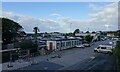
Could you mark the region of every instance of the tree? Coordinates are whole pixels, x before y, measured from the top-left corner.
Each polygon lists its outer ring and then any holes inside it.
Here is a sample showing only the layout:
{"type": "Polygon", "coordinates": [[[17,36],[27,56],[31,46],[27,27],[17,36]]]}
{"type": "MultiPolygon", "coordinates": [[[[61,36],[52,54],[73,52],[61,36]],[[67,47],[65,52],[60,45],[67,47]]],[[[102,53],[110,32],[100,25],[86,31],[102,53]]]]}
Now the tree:
{"type": "Polygon", "coordinates": [[[68,33],[68,36],[74,36],[74,33],[68,33]]]}
{"type": "Polygon", "coordinates": [[[39,29],[38,27],[34,27],[33,30],[35,33],[36,35],[38,33],[39,29]]]}
{"type": "Polygon", "coordinates": [[[33,48],[33,44],[31,40],[23,40],[20,44],[20,48],[23,50],[28,50],[32,48],[33,48]]]}
{"type": "Polygon", "coordinates": [[[29,51],[28,54],[31,53],[37,52],[37,50],[38,44],[33,42],[30,40],[23,40],[20,44],[21,51],[22,50],[28,50],[29,51]]]}
{"type": "Polygon", "coordinates": [[[38,27],[34,27],[33,30],[35,33],[35,37],[34,35],[36,41],[37,39],[39,28],[38,27]]]}
{"type": "Polygon", "coordinates": [[[34,27],[33,30],[35,33],[35,37],[34,35],[35,41],[34,45],[35,43],[35,51],[37,49],[38,51],[38,40],[37,42],[38,38],[37,40],[38,35],[38,31],[40,31],[38,27],[34,27]]]}
{"type": "Polygon", "coordinates": [[[19,31],[19,36],[23,36],[27,34],[23,31],[21,31],[20,33],[19,31]]]}
{"type": "Polygon", "coordinates": [[[92,36],[88,35],[86,37],[85,35],[85,39],[87,42],[91,42],[93,38],[92,36]]]}
{"type": "Polygon", "coordinates": [[[91,33],[88,31],[86,31],[86,33],[91,33]]]}
{"type": "Polygon", "coordinates": [[[66,40],[68,35],[66,34],[65,34],[64,38],[65,36],[65,38],[66,40]]]}
{"type": "Polygon", "coordinates": [[[118,31],[116,32],[118,37],[120,38],[120,30],[116,30],[118,31]]]}
{"type": "Polygon", "coordinates": [[[23,29],[21,25],[20,25],[16,22],[7,18],[1,18],[2,20],[2,36],[3,44],[5,44],[5,45],[13,42],[16,37],[17,35],[18,37],[18,33],[22,30],[20,29],[23,29]]]}
{"type": "Polygon", "coordinates": [[[80,31],[81,30],[77,29],[73,32],[74,36],[75,36],[76,33],[80,33],[80,31]]]}
{"type": "Polygon", "coordinates": [[[116,47],[113,49],[113,53],[116,59],[117,66],[118,70],[118,72],[120,72],[120,41],[117,41],[116,47]]]}
{"type": "Polygon", "coordinates": [[[94,30],[92,33],[96,33],[94,30]]]}

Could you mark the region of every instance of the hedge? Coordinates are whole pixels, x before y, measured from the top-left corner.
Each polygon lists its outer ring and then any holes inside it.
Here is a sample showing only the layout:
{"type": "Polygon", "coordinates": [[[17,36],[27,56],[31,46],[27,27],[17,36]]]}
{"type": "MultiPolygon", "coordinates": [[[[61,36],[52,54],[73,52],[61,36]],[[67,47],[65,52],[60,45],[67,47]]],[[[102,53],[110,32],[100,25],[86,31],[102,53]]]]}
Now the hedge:
{"type": "Polygon", "coordinates": [[[115,49],[114,48],[113,53],[116,59],[117,67],[118,71],[120,72],[120,41],[117,41],[117,43],[115,49]]]}

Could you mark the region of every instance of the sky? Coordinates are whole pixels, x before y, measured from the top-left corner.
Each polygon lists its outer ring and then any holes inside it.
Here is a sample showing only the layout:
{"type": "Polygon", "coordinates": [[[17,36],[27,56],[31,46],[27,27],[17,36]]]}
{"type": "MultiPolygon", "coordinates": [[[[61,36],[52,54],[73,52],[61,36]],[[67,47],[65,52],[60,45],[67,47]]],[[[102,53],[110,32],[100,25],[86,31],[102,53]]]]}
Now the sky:
{"type": "Polygon", "coordinates": [[[33,29],[36,25],[40,30],[40,32],[63,32],[61,33],[69,32],[73,32],[76,28],[80,29],[80,31],[88,31],[86,30],[95,31],[106,31],[117,30],[118,27],[117,22],[118,22],[117,19],[118,14],[117,7],[118,6],[117,3],[109,2],[3,2],[2,5],[2,17],[6,17],[15,21],[16,22],[17,22],[22,26],[23,26],[25,32],[33,32],[33,29]]]}

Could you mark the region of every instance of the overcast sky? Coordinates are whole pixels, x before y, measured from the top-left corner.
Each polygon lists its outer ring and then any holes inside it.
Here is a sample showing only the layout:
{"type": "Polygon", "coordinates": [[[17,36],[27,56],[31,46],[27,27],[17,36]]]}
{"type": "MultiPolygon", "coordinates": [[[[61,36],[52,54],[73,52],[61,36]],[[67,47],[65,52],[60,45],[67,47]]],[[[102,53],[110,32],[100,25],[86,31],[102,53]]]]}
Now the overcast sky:
{"type": "Polygon", "coordinates": [[[37,26],[40,30],[42,32],[61,32],[63,33],[72,31],[70,32],[72,32],[77,28],[81,30],[79,31],[88,31],[86,30],[95,31],[104,31],[117,30],[118,28],[118,13],[117,8],[118,10],[118,5],[117,3],[109,2],[3,2],[2,5],[2,17],[6,17],[13,20],[17,22],[21,25],[23,26],[25,32],[31,32],[33,31],[33,27],[37,26]]]}

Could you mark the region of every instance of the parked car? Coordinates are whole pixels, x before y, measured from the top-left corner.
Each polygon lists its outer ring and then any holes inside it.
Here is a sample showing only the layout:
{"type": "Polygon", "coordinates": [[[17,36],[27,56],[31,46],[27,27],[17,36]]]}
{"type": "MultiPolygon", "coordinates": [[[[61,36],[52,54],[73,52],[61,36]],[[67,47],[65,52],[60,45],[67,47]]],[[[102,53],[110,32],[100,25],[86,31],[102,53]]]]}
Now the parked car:
{"type": "Polygon", "coordinates": [[[112,51],[113,47],[109,45],[100,45],[96,48],[94,48],[94,52],[98,52],[99,54],[99,52],[106,53],[112,53],[112,51]]]}
{"type": "Polygon", "coordinates": [[[83,43],[84,47],[90,47],[91,46],[90,43],[84,43],[84,45],[83,43]]]}
{"type": "Polygon", "coordinates": [[[78,48],[82,48],[86,47],[82,44],[80,45],[75,46],[78,48]]]}
{"type": "Polygon", "coordinates": [[[84,41],[81,43],[85,46],[83,47],[90,47],[92,45],[88,42],[84,41]]]}
{"type": "Polygon", "coordinates": [[[105,38],[101,38],[102,41],[105,41],[105,38]]]}

